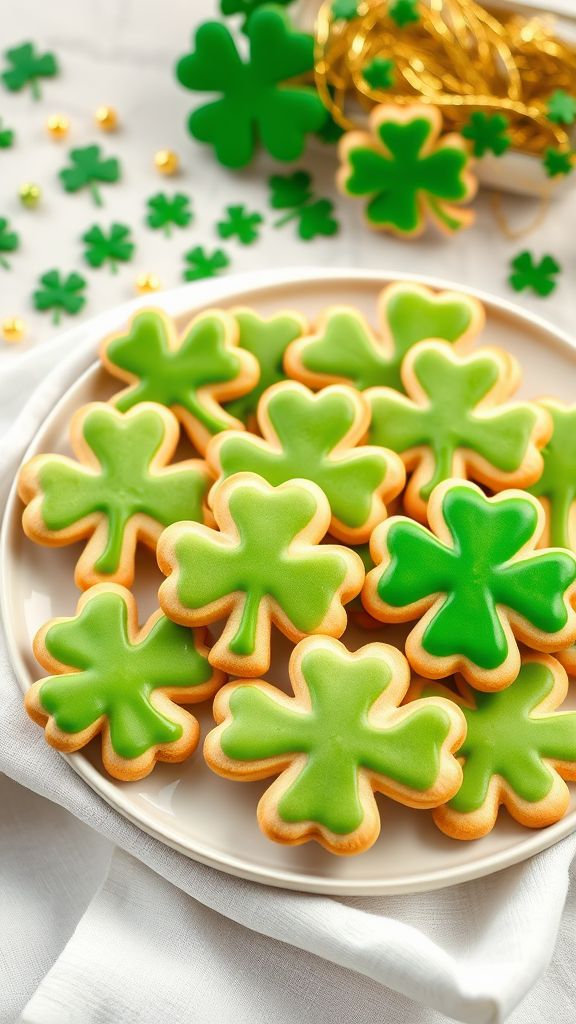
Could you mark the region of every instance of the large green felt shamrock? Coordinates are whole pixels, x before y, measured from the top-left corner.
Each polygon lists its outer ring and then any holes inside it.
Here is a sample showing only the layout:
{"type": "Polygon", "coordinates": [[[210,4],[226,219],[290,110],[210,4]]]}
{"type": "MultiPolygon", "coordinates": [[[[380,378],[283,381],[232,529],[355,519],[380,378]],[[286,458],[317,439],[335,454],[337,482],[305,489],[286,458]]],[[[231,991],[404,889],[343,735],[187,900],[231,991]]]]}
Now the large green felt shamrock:
{"type": "Polygon", "coordinates": [[[35,638],[35,653],[41,664],[54,675],[39,681],[27,691],[25,701],[29,715],[46,727],[46,739],[53,745],[68,752],[80,749],[101,731],[103,761],[107,771],[119,779],[138,779],[150,773],[157,761],[182,761],[194,750],[200,737],[196,718],[176,706],[180,703],[195,703],[210,696],[222,681],[221,673],[214,673],[206,657],[207,652],[193,632],[171,622],[160,612],[156,612],[139,632],[135,599],[126,589],[103,583],[91,589],[80,598],[76,617],[50,621],[35,638]]]}
{"type": "Polygon", "coordinates": [[[38,455],[25,465],[19,478],[19,493],[27,505],[23,518],[23,526],[28,536],[40,543],[59,546],[90,538],[78,562],[75,579],[83,589],[101,580],[119,582],[129,586],[133,581],[136,543],[140,539],[153,549],[163,528],[169,524],[182,519],[203,519],[203,503],[210,479],[204,462],[194,459],[168,466],[178,442],[179,432],[176,419],[167,409],[151,404],[139,406],[124,415],[106,403],[93,403],[79,409],[71,423],[71,441],[79,461],[58,455],[38,455]]]}
{"type": "Polygon", "coordinates": [[[146,219],[147,224],[154,229],[163,229],[168,238],[171,233],[172,226],[185,227],[191,222],[193,215],[190,209],[190,200],[186,195],[179,193],[169,196],[165,193],[157,193],[147,200],[148,213],[146,219]]]}
{"type": "Polygon", "coordinates": [[[17,47],[7,50],[4,55],[11,66],[1,74],[2,79],[6,87],[11,91],[19,91],[27,85],[30,85],[33,99],[37,100],[41,98],[40,78],[54,77],[59,70],[56,58],[53,53],[38,54],[32,42],[25,42],[17,47]]]}
{"type": "Polygon", "coordinates": [[[467,735],[457,754],[463,762],[463,782],[458,792],[447,805],[434,811],[434,819],[443,831],[456,838],[475,839],[487,834],[496,822],[499,806],[504,804],[513,818],[531,827],[543,827],[561,818],[569,805],[569,791],[562,779],[576,779],[576,713],[555,711],[567,695],[568,686],[566,674],[555,659],[542,655],[525,657],[517,677],[507,689],[496,693],[473,692],[459,680],[460,696],[443,687],[425,685],[421,696],[443,696],[456,702],[466,717],[467,735]]]}
{"type": "Polygon", "coordinates": [[[475,484],[448,480],[432,492],[428,512],[431,530],[403,517],[394,517],[377,527],[372,536],[370,550],[377,567],[368,574],[363,594],[364,607],[376,618],[386,622],[420,620],[406,641],[406,652],[413,667],[425,677],[440,678],[460,670],[471,684],[482,690],[498,690],[508,685],[519,672],[520,661],[516,637],[536,650],[559,650],[572,644],[576,635],[576,614],[569,603],[576,587],[576,558],[566,550],[548,549],[533,552],[543,530],[543,512],[536,499],[524,492],[508,491],[489,499],[475,484]]]}
{"type": "Polygon", "coordinates": [[[86,288],[86,280],[74,271],[66,276],[54,269],[43,274],[39,279],[40,287],[34,292],[32,297],[35,308],[40,311],[53,310],[52,321],[56,326],[60,321],[61,313],[65,312],[70,315],[75,315],[82,310],[86,302],[84,292],[86,288]]]}
{"type": "Polygon", "coordinates": [[[539,450],[550,436],[550,419],[540,407],[533,403],[505,401],[518,384],[519,368],[515,360],[503,350],[488,349],[462,357],[444,342],[423,341],[409,351],[402,365],[402,379],[408,398],[389,388],[372,388],[365,393],[371,408],[370,443],[387,447],[403,456],[407,471],[414,470],[405,497],[405,506],[411,516],[425,522],[427,502],[435,485],[451,477],[472,478],[496,491],[512,486],[526,487],[538,479],[542,471],[542,457],[539,450]]]}
{"type": "Polygon", "coordinates": [[[382,792],[393,799],[413,807],[436,806],[457,790],[462,774],[452,752],[464,736],[464,721],[454,704],[438,698],[433,706],[430,698],[399,707],[409,681],[408,665],[398,650],[385,644],[371,644],[352,654],[339,642],[323,636],[301,641],[289,661],[294,697],[264,682],[229,684],[218,694],[213,711],[220,726],[207,736],[204,753],[210,768],[231,779],[248,780],[281,775],[259,802],[258,817],[261,828],[272,839],[296,844],[313,838],[336,854],[358,853],[372,846],[380,831],[380,818],[373,792],[382,792]]]}
{"type": "Polygon", "coordinates": [[[59,173],[59,177],[65,190],[69,192],[76,192],[88,185],[94,203],[98,206],[104,205],[97,183],[113,183],[118,181],[120,177],[120,162],[115,158],[102,158],[100,154],[100,148],[97,144],[84,147],[71,150],[69,154],[71,166],[63,169],[59,173]]]}
{"type": "Polygon", "coordinates": [[[299,313],[289,312],[277,314],[268,319],[263,318],[249,309],[239,309],[234,311],[234,316],[239,328],[239,345],[253,355],[257,360],[260,370],[258,382],[252,390],[242,397],[228,403],[226,407],[230,414],[245,423],[249,423],[255,416],[259,399],[267,388],[284,379],[283,361],[285,352],[289,344],[306,332],[306,322],[299,313]]]}
{"type": "Polygon", "coordinates": [[[197,31],[194,52],[182,58],[177,65],[177,77],[183,85],[192,90],[222,93],[221,98],[194,111],[188,121],[190,133],[200,141],[213,145],[218,160],[226,166],[237,168],[245,166],[253,157],[257,138],[274,158],[286,161],[298,159],[302,154],[306,133],[320,130],[326,118],[326,110],[314,88],[285,82],[313,69],[313,37],[292,30],[282,12],[272,9],[260,9],[252,14],[246,27],[250,45],[250,56],[246,64],[242,60],[227,26],[217,22],[205,22],[197,31]]]}
{"type": "Polygon", "coordinates": [[[222,634],[210,652],[211,664],[237,674],[253,676],[269,668],[272,622],[294,642],[307,634],[318,633],[340,636],[347,623],[343,605],[359,593],[365,572],[360,556],[341,546],[320,544],[330,523],[330,507],[321,489],[306,480],[286,483],[274,488],[258,476],[243,472],[221,483],[213,493],[213,514],[221,532],[191,523],[176,524],[165,531],[158,549],[158,564],[168,578],[160,587],[159,600],[166,613],[183,624],[204,624],[228,618],[222,634]]]}
{"type": "Polygon", "coordinates": [[[208,447],[207,460],[214,473],[225,478],[239,472],[254,472],[275,486],[291,479],[304,478],[317,483],[328,499],[332,514],[330,532],[340,540],[354,544],[366,542],[376,524],[385,518],[387,504],[401,492],[405,476],[401,461],[386,449],[360,445],[369,424],[369,408],[359,393],[344,385],[333,385],[316,395],[300,384],[284,381],[267,390],[258,405],[258,425],[262,438],[240,432],[227,431],[214,438],[208,447]]]}
{"type": "MultiPolygon", "coordinates": [[[[269,4],[269,0],[220,0],[220,9],[222,14],[227,17],[237,14],[244,16],[244,30],[250,18],[261,6],[269,4]]],[[[295,0],[275,0],[274,6],[279,7],[287,7],[295,0]]]]}
{"type": "Polygon", "coordinates": [[[9,222],[6,218],[0,217],[0,267],[6,269],[10,269],[10,264],[3,254],[9,252],[13,252],[18,249],[20,242],[19,234],[11,229],[9,222]]]}
{"type": "Polygon", "coordinates": [[[84,254],[85,259],[92,267],[99,268],[107,261],[113,274],[117,272],[117,262],[128,262],[132,257],[135,247],[131,237],[131,229],[127,224],[113,223],[108,233],[97,225],[93,225],[82,237],[82,241],[86,243],[86,248],[84,254]]]}
{"type": "Polygon", "coordinates": [[[351,384],[359,390],[377,386],[387,386],[403,392],[400,368],[407,351],[415,344],[427,338],[438,338],[465,347],[475,337],[484,324],[484,314],[480,303],[470,296],[448,291],[436,293],[422,286],[401,281],[386,287],[381,294],[378,305],[378,320],[381,326],[381,340],[377,337],[362,315],[355,308],[339,307],[329,309],[320,319],[315,331],[294,342],[286,352],[285,367],[289,375],[313,388],[320,388],[330,383],[341,382],[351,384]]]}
{"type": "Polygon", "coordinates": [[[180,340],[174,324],[166,315],[156,310],[142,310],[134,316],[127,330],[105,340],[101,349],[101,359],[111,374],[127,382],[130,386],[111,399],[123,412],[144,401],[156,402],[171,408],[182,422],[192,441],[201,450],[205,449],[210,437],[219,431],[230,428],[241,428],[242,424],[222,408],[218,402],[248,393],[257,384],[259,373],[258,364],[251,353],[238,347],[238,326],[233,317],[221,311],[212,310],[202,314],[187,325],[180,340]]]}
{"type": "Polygon", "coordinates": [[[415,104],[409,107],[381,106],[375,108],[370,115],[370,133],[355,131],[347,133],[340,141],[339,149],[342,165],[337,178],[341,190],[348,196],[370,199],[365,211],[368,224],[375,229],[388,230],[403,237],[416,237],[425,229],[427,213],[442,230],[450,233],[470,224],[473,219],[473,211],[460,209],[458,205],[472,198],[476,190],[476,182],[469,169],[470,159],[464,140],[457,134],[446,135],[439,140],[443,119],[438,108],[415,104]]]}
{"type": "Polygon", "coordinates": [[[541,499],[546,513],[546,539],[550,545],[576,549],[576,406],[567,406],[556,400],[547,400],[540,402],[552,419],[553,425],[552,436],[542,451],[543,463],[543,472],[537,481],[530,489],[532,494],[541,499]]]}

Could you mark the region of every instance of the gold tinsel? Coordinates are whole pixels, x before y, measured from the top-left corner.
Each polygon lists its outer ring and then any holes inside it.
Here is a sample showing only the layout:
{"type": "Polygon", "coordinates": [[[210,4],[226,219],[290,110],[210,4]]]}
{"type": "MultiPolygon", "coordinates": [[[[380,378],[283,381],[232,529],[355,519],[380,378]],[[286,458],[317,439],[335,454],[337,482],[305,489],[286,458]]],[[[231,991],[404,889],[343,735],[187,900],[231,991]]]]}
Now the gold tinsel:
{"type": "Polygon", "coordinates": [[[322,5],[316,23],[315,78],[317,89],[336,122],[346,130],[365,126],[363,112],[380,103],[408,104],[417,100],[433,104],[442,110],[447,130],[460,130],[475,109],[507,116],[514,149],[541,156],[547,147],[565,147],[571,145],[566,127],[551,122],[547,116],[547,98],[558,88],[576,96],[576,51],[553,34],[553,22],[541,16],[526,17],[511,13],[492,13],[473,0],[419,0],[419,21],[400,28],[389,15],[390,0],[360,0],[357,17],[349,21],[333,17],[331,1],[322,5]],[[362,76],[363,68],[377,57],[394,60],[394,86],[385,90],[372,89],[362,76]]]}

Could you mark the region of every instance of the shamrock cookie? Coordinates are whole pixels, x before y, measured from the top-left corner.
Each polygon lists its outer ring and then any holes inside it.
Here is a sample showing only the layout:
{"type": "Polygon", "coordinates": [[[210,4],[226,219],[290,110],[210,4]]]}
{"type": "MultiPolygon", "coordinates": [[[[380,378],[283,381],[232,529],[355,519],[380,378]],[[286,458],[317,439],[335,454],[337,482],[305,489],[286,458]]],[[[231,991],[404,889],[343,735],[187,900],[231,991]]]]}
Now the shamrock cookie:
{"type": "Polygon", "coordinates": [[[536,483],[530,489],[532,494],[538,497],[545,511],[546,519],[545,538],[548,543],[576,550],[576,405],[568,406],[556,400],[548,399],[539,403],[551,418],[553,426],[552,435],[542,452],[543,464],[543,471],[536,483]]]}
{"type": "Polygon", "coordinates": [[[382,448],[364,446],[356,447],[366,434],[370,418],[369,408],[362,395],[347,386],[333,384],[316,395],[298,383],[286,381],[272,386],[263,394],[258,407],[258,425],[262,438],[240,432],[227,431],[212,439],[207,451],[207,461],[216,476],[228,477],[242,471],[254,472],[275,486],[300,476],[318,484],[328,499],[332,514],[330,532],[340,540],[353,544],[367,542],[375,525],[386,517],[386,505],[402,490],[405,480],[404,467],[398,457],[382,448]]]}
{"type": "Polygon", "coordinates": [[[258,804],[258,823],[265,834],[273,840],[292,845],[314,839],[334,854],[356,854],[368,849],[380,834],[380,814],[373,794],[378,791],[407,806],[422,808],[440,805],[458,790],[462,772],[453,754],[465,736],[464,718],[454,703],[438,698],[433,706],[430,698],[399,707],[409,685],[409,667],[401,652],[385,644],[373,643],[352,654],[339,641],[323,636],[304,639],[293,651],[289,668],[294,697],[262,680],[229,684],[218,694],[213,708],[218,727],[207,736],[203,753],[210,768],[222,776],[244,782],[279,775],[258,804]]]}
{"type": "Polygon", "coordinates": [[[576,637],[576,615],[570,603],[576,590],[576,557],[562,548],[534,551],[543,529],[543,512],[536,499],[524,492],[508,490],[490,499],[474,484],[448,480],[432,492],[428,512],[431,530],[403,517],[394,517],[375,528],[369,548],[376,567],[368,573],[362,596],[367,611],[380,622],[419,621],[406,640],[406,653],[413,668],[427,678],[443,678],[459,670],[475,688],[488,691],[503,689],[517,677],[521,662],[516,639],[537,650],[554,651],[571,645],[576,637]]]}
{"type": "Polygon", "coordinates": [[[457,794],[445,805],[434,810],[433,816],[438,828],[455,839],[477,839],[489,833],[496,823],[500,805],[504,805],[512,817],[523,825],[534,828],[546,827],[562,818],[568,809],[570,796],[564,780],[576,780],[576,712],[556,710],[566,697],[568,688],[566,673],[555,659],[544,655],[524,656],[517,678],[507,689],[494,693],[473,692],[460,678],[458,682],[459,696],[445,687],[427,685],[414,688],[414,695],[445,697],[457,703],[466,717],[467,735],[457,753],[463,768],[463,782],[457,794]]]}
{"type": "Polygon", "coordinates": [[[239,473],[220,484],[214,493],[213,512],[219,531],[192,523],[176,523],[163,533],[157,552],[160,569],[169,577],[160,587],[159,600],[166,614],[183,625],[201,625],[227,618],[227,624],[208,656],[212,664],[241,676],[255,675],[269,668],[272,622],[294,642],[313,632],[341,636],[348,620],[343,606],[360,592],[365,573],[360,556],[341,546],[320,544],[330,524],[330,506],[321,489],[307,480],[292,481],[275,488],[253,473],[239,473]]]}
{"type": "Polygon", "coordinates": [[[413,238],[423,233],[428,217],[444,232],[450,234],[474,222],[474,211],[461,209],[459,205],[473,199],[478,185],[470,170],[471,160],[465,140],[456,132],[440,137],[443,116],[436,107],[416,103],[405,107],[382,105],[373,109],[369,117],[370,132],[354,131],[345,134],[339,142],[339,154],[342,164],[336,181],[344,195],[356,198],[366,198],[365,218],[368,226],[378,230],[387,230],[401,237],[413,238]]]}
{"type": "Polygon", "coordinates": [[[79,409],[72,419],[70,433],[72,448],[79,462],[62,455],[50,454],[34,456],[21,470],[18,485],[19,495],[27,506],[23,514],[23,528],[29,539],[48,546],[63,546],[88,538],[88,542],[76,566],[75,581],[82,590],[98,582],[115,582],[130,586],[134,580],[136,547],[139,540],[154,549],[164,526],[183,519],[203,520],[203,503],[211,480],[205,463],[195,458],[168,466],[178,443],[179,429],[177,420],[168,409],[153,403],[145,403],[124,414],[105,403],[92,403],[79,409]]]}
{"type": "Polygon", "coordinates": [[[552,427],[550,418],[543,408],[527,402],[505,402],[518,385],[521,370],[516,360],[503,350],[487,348],[463,357],[442,341],[422,341],[408,352],[402,365],[401,374],[407,397],[387,388],[372,388],[365,393],[371,407],[370,442],[390,448],[401,455],[408,472],[413,471],[404,498],[406,511],[414,518],[425,523],[428,498],[437,484],[449,478],[475,479],[495,492],[512,486],[526,487],[540,477],[543,464],[540,450],[549,438],[552,427]]]}
{"type": "Polygon", "coordinates": [[[452,343],[459,351],[468,347],[484,326],[485,316],[482,305],[474,297],[451,291],[435,292],[424,286],[407,282],[394,282],[383,289],[378,300],[378,318],[380,337],[374,332],[360,312],[352,307],[331,307],[322,314],[314,332],[303,336],[289,345],[284,360],[285,369],[289,376],[316,390],[332,383],[347,383],[360,390],[382,386],[404,391],[400,370],[404,357],[412,346],[425,339],[434,338],[452,343]]]}
{"type": "Polygon", "coordinates": [[[114,396],[110,401],[123,412],[144,401],[154,401],[171,408],[184,427],[194,445],[202,452],[213,434],[228,428],[242,429],[243,424],[218,404],[246,394],[256,385],[259,375],[258,363],[251,353],[238,346],[238,324],[230,314],[220,310],[208,310],[193,319],[185,328],[179,340],[174,322],[160,310],[148,309],[135,314],[126,331],[113,335],[103,342],[100,353],[102,363],[112,375],[128,383],[129,387],[114,396]]]}
{"type": "Polygon", "coordinates": [[[114,584],[101,584],[82,594],[75,617],[52,620],[38,632],[34,642],[35,657],[52,675],[35,683],[25,694],[25,707],[31,717],[45,728],[46,741],[67,754],[85,747],[97,734],[102,734],[102,756],[105,769],[116,778],[129,782],[149,775],[157,761],[180,762],[190,755],[198,743],[199,727],[195,718],[177,705],[198,702],[212,696],[225,678],[208,663],[206,650],[197,633],[173,623],[158,610],[139,631],[136,603],[130,592],[114,584]]]}

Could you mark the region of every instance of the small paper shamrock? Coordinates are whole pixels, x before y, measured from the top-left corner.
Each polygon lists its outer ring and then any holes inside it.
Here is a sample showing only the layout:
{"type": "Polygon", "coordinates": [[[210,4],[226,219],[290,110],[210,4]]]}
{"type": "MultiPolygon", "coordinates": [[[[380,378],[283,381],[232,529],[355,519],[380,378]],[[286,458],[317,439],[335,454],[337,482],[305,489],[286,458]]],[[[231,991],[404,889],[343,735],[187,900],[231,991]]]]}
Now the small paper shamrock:
{"type": "Polygon", "coordinates": [[[163,229],[166,236],[170,237],[173,225],[184,228],[193,220],[193,215],[190,209],[190,200],[186,195],[179,193],[169,196],[165,193],[158,193],[147,200],[148,213],[146,219],[147,224],[154,229],[163,229]]]}
{"type": "Polygon", "coordinates": [[[546,150],[543,162],[548,177],[553,177],[570,174],[574,168],[574,153],[570,150],[555,149],[550,147],[546,150]]]}
{"type": "Polygon", "coordinates": [[[306,322],[299,314],[292,312],[280,313],[268,319],[262,318],[249,309],[234,310],[234,316],[239,328],[239,345],[255,357],[261,370],[257,384],[247,394],[228,403],[226,407],[229,413],[244,423],[249,423],[255,416],[259,399],[266,389],[286,377],[283,368],[284,355],[289,344],[306,332],[306,322]]]}
{"type": "Polygon", "coordinates": [[[51,620],[35,638],[35,653],[42,666],[54,674],[35,683],[26,693],[25,706],[31,717],[45,727],[48,743],[69,753],[83,747],[101,732],[103,764],[110,775],[126,781],[139,779],[149,774],[157,761],[181,762],[193,752],[199,740],[198,721],[178,704],[195,703],[211,696],[224,679],[209,666],[206,650],[192,631],[171,622],[158,610],[139,631],[136,602],[128,590],[107,583],[90,589],[80,600],[75,617],[51,620]]]}
{"type": "Polygon", "coordinates": [[[392,389],[376,387],[365,392],[371,409],[370,443],[387,447],[403,456],[407,470],[414,470],[405,495],[405,509],[414,518],[426,523],[427,502],[436,484],[451,477],[477,480],[495,492],[511,486],[526,487],[538,479],[542,470],[541,448],[550,435],[550,421],[541,408],[532,403],[507,401],[519,380],[519,366],[504,350],[486,349],[468,356],[459,356],[447,344],[433,340],[419,343],[405,356],[401,372],[408,398],[392,389]]]}
{"type": "Polygon", "coordinates": [[[541,499],[546,515],[546,539],[551,546],[565,547],[576,551],[576,516],[574,506],[576,502],[576,406],[568,406],[556,400],[545,400],[537,404],[543,406],[552,419],[554,432],[542,452],[544,468],[542,474],[530,489],[531,493],[541,499]]]}
{"type": "MultiPolygon", "coordinates": [[[[220,11],[226,17],[239,14],[244,16],[244,31],[252,14],[262,6],[270,4],[270,0],[220,0],[220,11]]],[[[286,7],[295,1],[293,0],[274,0],[274,7],[286,7]]]]}
{"type": "Polygon", "coordinates": [[[294,642],[313,632],[340,636],[347,625],[344,604],[360,592],[365,572],[360,557],[346,547],[321,543],[330,522],[330,507],[321,489],[306,480],[291,481],[274,488],[257,475],[242,473],[222,482],[213,492],[212,509],[218,530],[191,523],[178,523],[165,531],[158,548],[158,565],[168,578],[160,587],[159,599],[164,611],[181,624],[200,625],[227,618],[223,632],[209,653],[211,664],[241,676],[253,676],[269,668],[272,622],[294,642]]]}
{"type": "Polygon", "coordinates": [[[378,57],[374,59],[362,69],[362,76],[371,88],[378,90],[386,90],[392,87],[394,83],[394,73],[395,65],[393,60],[378,57]]]}
{"type": "Polygon", "coordinates": [[[221,249],[215,249],[210,255],[202,246],[197,246],[184,254],[184,259],[188,265],[183,271],[183,279],[187,281],[194,281],[217,276],[219,272],[225,269],[229,266],[229,259],[225,252],[221,249]]]}
{"type": "Polygon", "coordinates": [[[103,203],[97,183],[101,182],[110,183],[118,182],[120,175],[120,162],[115,158],[101,158],[99,145],[90,145],[85,147],[71,150],[69,156],[72,166],[61,170],[58,175],[66,192],[76,192],[82,188],[88,186],[95,204],[100,207],[103,203]]]}
{"type": "Polygon", "coordinates": [[[487,151],[499,156],[503,155],[513,142],[508,132],[509,122],[508,118],[501,114],[489,115],[481,111],[476,111],[471,114],[468,122],[462,129],[461,134],[468,140],[472,142],[472,151],[476,157],[483,157],[487,151]]]}
{"type": "Polygon", "coordinates": [[[553,278],[561,272],[561,267],[551,255],[544,255],[537,264],[533,255],[530,251],[523,251],[511,260],[511,266],[513,273],[509,276],[508,281],[512,288],[518,292],[529,289],[539,296],[547,297],[557,288],[557,281],[553,278]]]}
{"type": "Polygon", "coordinates": [[[2,119],[0,119],[0,149],[4,149],[9,148],[13,145],[15,134],[13,130],[6,128],[2,128],[2,119]]]}
{"type": "Polygon", "coordinates": [[[59,546],[90,538],[76,567],[75,580],[83,590],[97,582],[117,582],[131,587],[134,577],[134,561],[137,541],[142,540],[153,550],[164,527],[180,519],[203,519],[203,503],[210,480],[204,463],[196,458],[169,465],[178,442],[179,432],[176,419],[167,409],[148,403],[123,414],[109,404],[96,402],[77,410],[71,425],[72,447],[79,461],[63,456],[50,454],[36,456],[24,466],[19,478],[19,494],[27,505],[23,517],[25,533],[38,543],[59,546]]]}
{"type": "Polygon", "coordinates": [[[221,407],[219,402],[242,396],[257,384],[259,371],[258,363],[250,352],[238,347],[238,326],[233,317],[221,311],[212,310],[197,317],[186,326],[180,340],[174,324],[167,316],[156,310],[143,310],[134,316],[127,330],[105,340],[101,349],[102,362],[111,374],[130,385],[110,400],[123,412],[144,401],[155,402],[171,408],[186,430],[195,446],[203,451],[213,433],[230,428],[241,428],[242,424],[221,407]]]}
{"type": "Polygon", "coordinates": [[[435,806],[449,798],[460,784],[461,770],[452,753],[464,735],[464,720],[456,705],[441,698],[428,698],[399,707],[410,678],[405,658],[394,648],[384,644],[370,644],[351,654],[340,642],[324,637],[304,639],[292,654],[289,668],[294,697],[262,681],[229,684],[218,693],[213,710],[219,726],[207,736],[204,753],[209,767],[226,778],[249,781],[279,775],[278,780],[263,794],[258,807],[258,823],[272,840],[293,844],[315,839],[334,854],[356,854],[373,845],[380,831],[380,815],[373,792],[382,792],[398,802],[419,808],[435,806]]]}
{"type": "Polygon", "coordinates": [[[576,121],[576,98],[567,93],[563,89],[558,89],[549,97],[547,108],[548,119],[555,123],[571,125],[576,121]]]}
{"type": "Polygon", "coordinates": [[[434,822],[448,835],[462,839],[476,839],[488,834],[496,823],[499,807],[502,803],[514,819],[527,826],[543,828],[562,818],[569,805],[570,795],[563,779],[576,780],[576,713],[556,710],[566,697],[568,686],[566,674],[555,659],[544,656],[525,657],[516,680],[505,690],[495,693],[483,693],[471,690],[462,681],[458,681],[459,695],[441,686],[426,686],[422,691],[423,698],[441,696],[452,700],[461,708],[467,723],[466,738],[457,753],[463,768],[463,781],[460,789],[447,805],[434,811],[434,822]]]}
{"type": "Polygon", "coordinates": [[[358,16],[358,0],[333,0],[331,7],[331,11],[333,19],[338,19],[346,21],[350,21],[358,16]]]}
{"type": "Polygon", "coordinates": [[[226,208],[227,218],[217,223],[218,235],[225,240],[235,236],[244,245],[250,245],[259,238],[259,226],[264,218],[257,212],[248,213],[245,205],[231,205],[226,208]]]}
{"type": "Polygon", "coordinates": [[[41,96],[40,79],[54,76],[58,73],[59,69],[55,55],[51,53],[39,54],[31,42],[26,42],[17,47],[7,50],[4,55],[11,67],[3,72],[1,77],[6,87],[11,91],[15,92],[19,91],[27,85],[30,85],[33,99],[39,100],[41,96]]]}
{"type": "Polygon", "coordinates": [[[176,76],[185,87],[194,90],[221,93],[221,98],[195,110],[188,120],[189,131],[197,140],[213,145],[218,160],[225,166],[239,168],[248,164],[254,155],[257,139],[275,159],[286,161],[298,159],[303,151],[306,133],[320,130],[326,118],[325,108],[314,87],[285,83],[313,69],[313,40],[311,36],[293,31],[281,11],[266,7],[251,14],[245,29],[250,45],[250,56],[245,64],[241,59],[227,26],[217,22],[205,22],[196,32],[195,51],[179,60],[176,76]]]}
{"type": "Polygon", "coordinates": [[[10,264],[3,254],[9,252],[13,252],[18,249],[20,242],[19,236],[15,231],[11,230],[9,222],[6,218],[0,217],[0,266],[7,270],[10,269],[10,264]]]}
{"type": "Polygon", "coordinates": [[[343,385],[333,385],[316,395],[296,382],[282,381],[266,391],[257,407],[260,438],[243,432],[225,431],[211,441],[205,458],[217,477],[226,478],[238,472],[249,472],[257,474],[274,486],[296,478],[310,479],[320,487],[328,499],[331,509],[330,533],[336,538],[350,544],[364,543],[368,540],[374,526],[385,518],[387,504],[401,492],[406,477],[399,458],[385,449],[361,444],[369,424],[369,407],[358,393],[343,385]]]}
{"type": "Polygon", "coordinates": [[[523,491],[506,491],[490,499],[473,483],[447,481],[433,490],[428,509],[430,530],[408,518],[393,517],[376,528],[371,538],[370,551],[377,568],[368,573],[362,597],[367,611],[382,622],[420,620],[406,639],[406,652],[412,667],[424,677],[441,678],[459,670],[472,685],[483,690],[501,690],[515,679],[521,664],[516,639],[537,650],[558,650],[571,644],[576,633],[576,614],[570,605],[576,585],[576,559],[568,551],[556,549],[533,551],[543,532],[543,511],[535,498],[523,491]]]}
{"type": "Polygon", "coordinates": [[[452,232],[470,224],[473,218],[472,211],[459,209],[454,205],[468,201],[475,194],[476,182],[469,170],[470,159],[463,137],[454,133],[439,138],[442,126],[442,116],[437,108],[414,104],[409,107],[381,106],[374,109],[370,116],[371,133],[356,131],[347,133],[338,145],[342,164],[336,180],[344,194],[354,197],[367,197],[369,201],[365,212],[369,226],[379,230],[388,230],[403,237],[416,237],[424,231],[427,213],[443,231],[452,232]]]}
{"type": "Polygon", "coordinates": [[[83,277],[75,272],[65,275],[54,269],[43,274],[39,279],[40,287],[34,292],[32,297],[35,308],[40,311],[53,310],[52,321],[54,325],[59,325],[62,312],[72,315],[79,313],[86,303],[85,291],[87,282],[83,277]]]}
{"type": "Polygon", "coordinates": [[[484,324],[483,309],[478,301],[467,295],[448,291],[437,293],[420,285],[400,282],[388,286],[381,294],[378,306],[378,319],[381,326],[382,339],[377,337],[362,315],[356,309],[345,307],[331,307],[320,317],[315,331],[294,342],[286,351],[285,366],[287,375],[316,389],[335,382],[350,383],[360,391],[373,386],[387,386],[403,392],[400,369],[404,356],[413,345],[427,338],[439,338],[462,347],[467,346],[484,324]]]}
{"type": "Polygon", "coordinates": [[[410,24],[420,22],[420,15],[418,11],[418,6],[419,0],[395,0],[390,6],[388,12],[389,17],[396,23],[396,25],[402,28],[410,24]]]}
{"type": "Polygon", "coordinates": [[[321,235],[330,237],[339,231],[339,225],[332,215],[333,211],[333,202],[324,198],[313,201],[313,194],[311,190],[311,178],[307,171],[297,171],[290,175],[274,175],[268,180],[271,191],[270,204],[273,209],[290,209],[289,213],[274,224],[275,227],[280,227],[292,220],[298,220],[298,233],[301,239],[307,241],[321,235]]]}
{"type": "Polygon", "coordinates": [[[112,273],[117,273],[117,262],[127,262],[131,260],[135,246],[131,238],[131,229],[126,224],[113,223],[108,233],[95,224],[82,236],[82,241],[86,243],[84,258],[92,267],[99,268],[108,261],[112,273]]]}

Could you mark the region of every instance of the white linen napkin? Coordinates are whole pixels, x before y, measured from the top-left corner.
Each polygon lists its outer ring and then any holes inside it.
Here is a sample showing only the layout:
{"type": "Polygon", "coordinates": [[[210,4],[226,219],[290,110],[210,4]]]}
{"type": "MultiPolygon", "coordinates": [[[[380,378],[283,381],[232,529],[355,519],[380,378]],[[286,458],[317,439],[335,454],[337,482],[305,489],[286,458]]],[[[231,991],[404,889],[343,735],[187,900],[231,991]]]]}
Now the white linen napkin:
{"type": "MultiPolygon", "coordinates": [[[[45,742],[42,732],[28,720],[4,642],[0,638],[0,771],[75,816],[50,831],[48,814],[35,811],[36,827],[0,828],[0,994],[3,970],[9,979],[11,959],[32,945],[40,951],[31,968],[37,982],[42,973],[42,937],[21,942],[17,926],[26,918],[25,903],[48,906],[45,918],[38,912],[37,924],[63,915],[59,949],[73,925],[58,901],[45,903],[68,875],[80,915],[109,856],[108,840],[115,850],[106,880],[87,907],[78,927],[32,996],[21,1017],[22,1024],[147,1024],[162,1019],[170,1024],[248,1022],[255,1024],[335,1021],[434,1024],[446,1016],[472,1024],[502,1023],[543,973],[553,953],[567,895],[570,866],[576,851],[576,835],[529,861],[488,878],[438,892],[408,896],[342,899],[277,890],[238,879],[192,861],[148,836],[104,803],[45,742]],[[81,821],[96,833],[92,849],[81,821]],[[87,868],[85,878],[81,869],[83,850],[87,868]]],[[[0,383],[0,496],[5,497],[26,446],[54,402],[93,359],[98,340],[119,317],[117,310],[16,358],[0,383]],[[34,398],[18,413],[24,400],[38,383],[34,398]]],[[[231,281],[184,287],[163,297],[166,311],[177,315],[199,301],[215,303],[231,281]]],[[[551,1006],[544,992],[540,999],[551,1016],[514,1014],[514,1022],[574,1021],[574,998],[551,1006]]],[[[561,964],[574,963],[576,907],[570,904],[563,934],[561,964]]],[[[143,302],[127,305],[126,315],[143,302]]]]}

